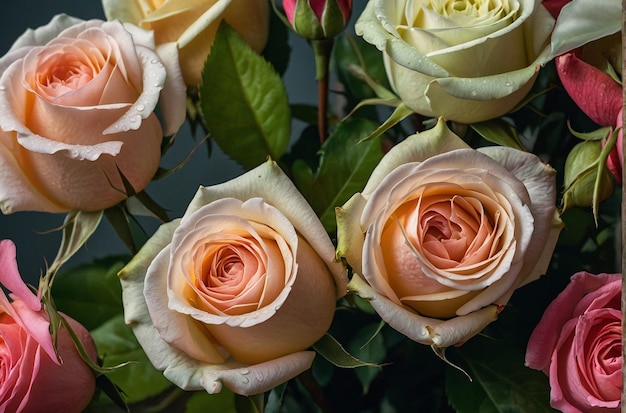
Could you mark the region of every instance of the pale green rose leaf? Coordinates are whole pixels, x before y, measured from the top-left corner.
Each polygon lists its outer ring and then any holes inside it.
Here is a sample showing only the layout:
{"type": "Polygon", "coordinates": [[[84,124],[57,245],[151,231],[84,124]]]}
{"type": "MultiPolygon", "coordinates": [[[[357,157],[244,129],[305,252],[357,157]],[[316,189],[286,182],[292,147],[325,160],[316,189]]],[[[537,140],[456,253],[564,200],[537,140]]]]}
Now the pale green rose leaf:
{"type": "Polygon", "coordinates": [[[568,3],[562,8],[553,31],[551,39],[551,59],[587,43],[615,33],[621,30],[622,14],[622,3],[617,0],[606,0],[602,1],[592,0],[576,0],[568,3]]]}
{"type": "Polygon", "coordinates": [[[336,208],[337,230],[337,235],[338,243],[336,251],[336,256],[338,260],[344,258],[356,273],[361,273],[362,268],[361,257],[365,236],[365,232],[360,225],[360,217],[367,201],[360,193],[356,193],[341,208],[336,208]]]}
{"type": "Polygon", "coordinates": [[[103,215],[103,211],[94,211],[96,212],[76,211],[72,211],[67,214],[62,227],[62,239],[56,257],[47,270],[47,275],[54,277],[54,275],[59,269],[66,262],[83,246],[98,227],[103,215]]]}
{"type": "Polygon", "coordinates": [[[289,141],[291,122],[289,103],[283,82],[270,64],[252,50],[226,23],[222,22],[218,31],[209,56],[205,64],[200,92],[200,100],[201,112],[212,137],[224,151],[230,157],[247,169],[251,169],[260,164],[269,156],[278,160],[286,151],[289,141]]]}

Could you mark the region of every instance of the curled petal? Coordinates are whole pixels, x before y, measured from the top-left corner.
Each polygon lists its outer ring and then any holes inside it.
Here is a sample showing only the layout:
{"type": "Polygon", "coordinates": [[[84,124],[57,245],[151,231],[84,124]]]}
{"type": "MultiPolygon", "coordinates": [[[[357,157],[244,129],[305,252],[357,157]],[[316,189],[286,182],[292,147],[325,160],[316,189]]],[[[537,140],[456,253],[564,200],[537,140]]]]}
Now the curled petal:
{"type": "Polygon", "coordinates": [[[603,126],[616,126],[617,116],[622,107],[622,91],[621,86],[605,73],[580,59],[575,52],[570,52],[556,58],[556,64],[557,72],[565,89],[579,107],[595,122],[603,126]]]}

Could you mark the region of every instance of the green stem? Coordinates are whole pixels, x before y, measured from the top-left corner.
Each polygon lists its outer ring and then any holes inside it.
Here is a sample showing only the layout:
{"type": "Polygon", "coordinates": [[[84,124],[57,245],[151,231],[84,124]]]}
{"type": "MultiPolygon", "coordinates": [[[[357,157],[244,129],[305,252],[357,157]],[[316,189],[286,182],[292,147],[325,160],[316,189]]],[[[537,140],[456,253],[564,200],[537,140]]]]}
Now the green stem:
{"type": "Polygon", "coordinates": [[[333,46],[333,39],[312,40],[312,44],[314,51],[316,70],[316,78],[318,82],[318,133],[321,146],[324,142],[328,133],[328,121],[327,117],[328,105],[329,71],[330,58],[333,46]]]}

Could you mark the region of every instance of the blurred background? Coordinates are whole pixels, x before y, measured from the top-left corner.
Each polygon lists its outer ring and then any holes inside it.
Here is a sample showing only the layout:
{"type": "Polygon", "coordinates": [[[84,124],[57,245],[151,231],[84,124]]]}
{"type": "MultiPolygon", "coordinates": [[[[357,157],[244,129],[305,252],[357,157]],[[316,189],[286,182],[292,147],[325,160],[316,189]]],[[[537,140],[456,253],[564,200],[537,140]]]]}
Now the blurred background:
{"type": "MultiPolygon", "coordinates": [[[[65,214],[56,214],[29,212],[20,212],[5,216],[0,213],[0,239],[12,239],[17,245],[18,265],[23,278],[34,285],[45,270],[46,266],[54,260],[61,238],[60,232],[52,231],[62,225],[65,214]]],[[[207,145],[202,144],[187,164],[174,174],[150,184],[146,190],[151,197],[167,210],[170,218],[180,217],[199,186],[223,182],[243,172],[241,168],[225,156],[216,145],[212,145],[210,156],[207,145]]],[[[21,0],[7,2],[4,13],[0,14],[0,25],[3,29],[0,38],[0,55],[4,55],[18,36],[28,29],[47,24],[55,14],[63,13],[84,19],[105,19],[100,0],[21,0]]],[[[301,38],[291,34],[290,38],[291,54],[290,64],[283,78],[288,91],[290,103],[306,103],[315,104],[317,91],[315,80],[314,62],[310,46],[301,38]]],[[[99,258],[115,254],[126,254],[130,253],[104,217],[101,225],[87,243],[65,267],[70,267],[99,258]]],[[[186,157],[203,137],[203,133],[199,129],[194,136],[186,123],[176,136],[176,142],[160,163],[162,167],[170,168],[186,157]]],[[[353,8],[352,23],[357,18],[366,2],[356,0],[353,8]]],[[[158,225],[157,220],[145,220],[150,235],[158,225]]],[[[292,136],[298,136],[303,127],[294,121],[292,136]]],[[[347,29],[353,31],[352,26],[347,29]]]]}

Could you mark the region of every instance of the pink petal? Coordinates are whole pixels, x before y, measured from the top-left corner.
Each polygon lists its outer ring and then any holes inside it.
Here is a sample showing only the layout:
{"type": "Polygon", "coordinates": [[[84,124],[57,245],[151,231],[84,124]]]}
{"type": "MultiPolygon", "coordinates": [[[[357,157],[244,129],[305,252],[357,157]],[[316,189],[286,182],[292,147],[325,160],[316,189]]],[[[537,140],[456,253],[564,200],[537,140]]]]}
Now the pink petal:
{"type": "Polygon", "coordinates": [[[619,112],[622,107],[622,91],[620,86],[609,76],[595,67],[583,61],[576,56],[576,52],[570,52],[556,58],[556,66],[558,74],[564,87],[570,96],[586,115],[599,125],[606,126],[614,126],[619,112]]]}

